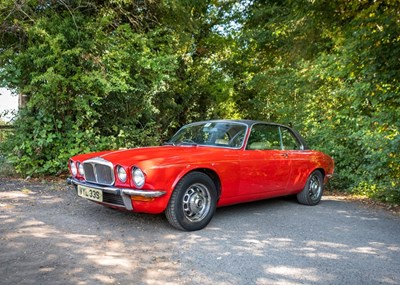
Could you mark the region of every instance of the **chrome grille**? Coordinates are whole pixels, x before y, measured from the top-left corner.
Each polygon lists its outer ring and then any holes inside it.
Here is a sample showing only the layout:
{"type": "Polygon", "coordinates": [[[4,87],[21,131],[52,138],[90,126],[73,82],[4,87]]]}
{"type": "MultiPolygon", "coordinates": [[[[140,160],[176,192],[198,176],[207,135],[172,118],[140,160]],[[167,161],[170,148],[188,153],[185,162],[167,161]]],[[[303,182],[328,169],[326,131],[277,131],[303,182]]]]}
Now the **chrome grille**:
{"type": "Polygon", "coordinates": [[[94,165],[93,165],[90,163],[83,163],[84,172],[85,174],[85,178],[87,181],[96,182],[96,179],[94,171],[94,165]]]}
{"type": "Polygon", "coordinates": [[[88,182],[101,184],[104,185],[113,185],[115,180],[114,175],[113,167],[112,163],[101,158],[95,158],[93,159],[87,160],[83,162],[83,166],[85,174],[85,178],[88,182]]]}
{"type": "Polygon", "coordinates": [[[113,168],[106,165],[99,164],[95,164],[95,171],[97,179],[97,182],[100,184],[104,184],[109,185],[113,184],[114,177],[113,172],[113,168]]]}

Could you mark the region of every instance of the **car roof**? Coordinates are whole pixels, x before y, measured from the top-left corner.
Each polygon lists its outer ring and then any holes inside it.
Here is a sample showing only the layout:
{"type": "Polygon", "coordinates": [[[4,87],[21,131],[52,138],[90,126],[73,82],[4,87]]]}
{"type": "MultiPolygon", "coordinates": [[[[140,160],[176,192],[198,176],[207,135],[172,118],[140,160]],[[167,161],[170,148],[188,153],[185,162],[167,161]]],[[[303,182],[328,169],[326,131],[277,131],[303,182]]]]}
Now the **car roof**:
{"type": "Polygon", "coordinates": [[[277,125],[286,127],[290,128],[291,127],[282,124],[271,122],[262,121],[258,120],[254,120],[238,119],[216,119],[212,120],[208,120],[197,122],[192,122],[195,123],[216,122],[222,123],[226,122],[227,123],[239,123],[244,124],[250,127],[255,124],[266,124],[277,125]]]}

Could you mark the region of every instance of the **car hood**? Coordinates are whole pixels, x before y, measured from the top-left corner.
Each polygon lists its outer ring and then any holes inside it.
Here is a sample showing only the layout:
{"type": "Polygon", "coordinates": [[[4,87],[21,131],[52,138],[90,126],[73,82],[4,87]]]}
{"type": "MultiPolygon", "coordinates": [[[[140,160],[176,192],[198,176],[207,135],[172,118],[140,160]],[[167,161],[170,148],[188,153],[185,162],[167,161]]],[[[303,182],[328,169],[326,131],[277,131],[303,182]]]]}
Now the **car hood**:
{"type": "Polygon", "coordinates": [[[166,165],[180,163],[188,163],[205,161],[209,161],[218,154],[219,160],[223,160],[233,156],[236,151],[231,149],[220,148],[199,146],[160,146],[156,147],[147,147],[113,151],[105,153],[101,153],[91,157],[100,157],[116,165],[117,164],[124,166],[128,166],[137,165],[147,161],[152,161],[154,165],[166,165]]]}

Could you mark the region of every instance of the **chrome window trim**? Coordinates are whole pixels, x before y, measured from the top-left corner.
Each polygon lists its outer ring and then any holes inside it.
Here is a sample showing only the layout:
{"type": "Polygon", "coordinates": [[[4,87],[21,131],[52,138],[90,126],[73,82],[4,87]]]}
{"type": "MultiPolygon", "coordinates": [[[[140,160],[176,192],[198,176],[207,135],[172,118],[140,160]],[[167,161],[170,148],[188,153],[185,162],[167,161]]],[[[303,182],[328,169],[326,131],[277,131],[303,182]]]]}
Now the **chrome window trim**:
{"type": "MultiPolygon", "coordinates": [[[[219,145],[211,145],[196,143],[195,146],[201,147],[205,147],[222,148],[227,149],[238,150],[242,149],[245,145],[246,144],[246,140],[249,130],[249,125],[245,123],[240,121],[230,120],[211,120],[207,121],[204,121],[196,122],[185,125],[178,129],[178,130],[171,138],[171,139],[182,130],[186,128],[195,126],[204,125],[208,123],[224,123],[228,124],[244,126],[244,135],[241,146],[239,147],[235,147],[219,145]]],[[[180,146],[187,147],[191,147],[195,145],[193,145],[187,144],[189,145],[177,145],[180,146]]],[[[169,142],[168,140],[167,143],[169,142]]]]}

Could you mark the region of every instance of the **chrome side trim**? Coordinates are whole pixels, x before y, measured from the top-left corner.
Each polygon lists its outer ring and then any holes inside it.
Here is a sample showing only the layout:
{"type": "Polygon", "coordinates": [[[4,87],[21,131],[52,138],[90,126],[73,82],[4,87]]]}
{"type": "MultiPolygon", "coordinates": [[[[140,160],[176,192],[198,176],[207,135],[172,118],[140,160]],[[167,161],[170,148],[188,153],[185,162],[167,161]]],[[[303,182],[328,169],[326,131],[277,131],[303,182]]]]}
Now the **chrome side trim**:
{"type": "Polygon", "coordinates": [[[162,196],[166,193],[165,191],[161,191],[143,190],[136,190],[126,189],[122,189],[122,193],[129,196],[140,196],[148,198],[156,198],[162,196]]]}

